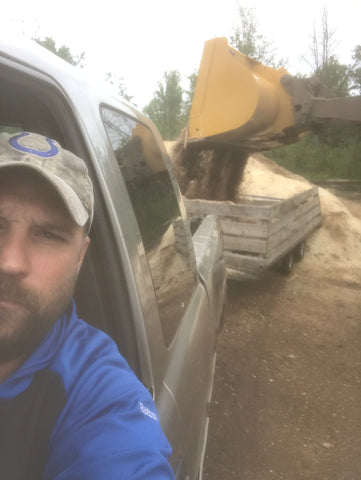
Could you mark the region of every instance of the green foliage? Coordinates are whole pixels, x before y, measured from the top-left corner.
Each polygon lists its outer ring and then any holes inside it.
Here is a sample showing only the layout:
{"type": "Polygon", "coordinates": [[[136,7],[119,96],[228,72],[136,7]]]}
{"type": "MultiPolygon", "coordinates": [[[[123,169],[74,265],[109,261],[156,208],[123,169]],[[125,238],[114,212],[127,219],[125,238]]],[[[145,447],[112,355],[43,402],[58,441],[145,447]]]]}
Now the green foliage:
{"type": "Polygon", "coordinates": [[[257,19],[255,15],[254,9],[243,7],[238,4],[238,9],[240,24],[233,27],[233,31],[230,37],[230,44],[240,52],[253,58],[267,65],[276,68],[285,67],[286,60],[282,59],[276,62],[274,48],[271,42],[267,41],[262,34],[258,33],[259,27],[257,19]]]}
{"type": "Polygon", "coordinates": [[[119,77],[115,77],[111,72],[107,72],[105,80],[112,85],[118,84],[118,94],[123,98],[128,101],[133,103],[134,104],[132,101],[134,97],[127,94],[126,88],[124,83],[124,79],[119,77]]]}
{"type": "Polygon", "coordinates": [[[188,90],[185,91],[184,110],[185,119],[188,120],[190,115],[195,88],[198,75],[198,74],[197,70],[187,77],[189,81],[189,86],[188,90]]]}
{"type": "Polygon", "coordinates": [[[72,65],[82,67],[85,59],[85,52],[83,52],[79,55],[75,56],[71,53],[69,48],[67,46],[63,45],[58,48],[56,47],[56,43],[52,37],[46,37],[43,39],[37,38],[33,38],[33,40],[53,53],[66,61],[72,65]]]}
{"type": "Polygon", "coordinates": [[[349,94],[350,86],[350,74],[348,66],[340,63],[334,56],[331,56],[326,63],[314,71],[313,75],[319,79],[321,83],[330,89],[336,96],[340,97],[344,97],[349,94]]]}
{"type": "Polygon", "coordinates": [[[177,138],[180,132],[185,125],[184,107],[183,98],[183,90],[180,84],[181,78],[179,71],[174,70],[169,72],[164,72],[164,82],[158,82],[158,88],[154,94],[153,98],[148,105],[144,108],[144,112],[155,124],[159,130],[164,140],[173,140],[177,138]]]}
{"type": "MultiPolygon", "coordinates": [[[[301,142],[270,151],[267,155],[281,165],[291,171],[299,174],[314,182],[330,179],[361,179],[361,130],[359,126],[342,128],[330,125],[316,132],[308,134],[301,142]]],[[[343,97],[349,95],[351,89],[361,91],[361,46],[359,45],[355,48],[353,57],[354,63],[351,67],[341,64],[334,54],[336,42],[334,37],[335,32],[329,25],[327,9],[325,7],[321,19],[319,33],[315,27],[311,49],[311,60],[310,65],[315,76],[337,96],[343,97]]]]}
{"type": "Polygon", "coordinates": [[[361,45],[358,45],[354,48],[352,58],[354,62],[350,69],[350,76],[352,84],[351,85],[351,90],[355,91],[356,93],[361,94],[361,45]]]}
{"type": "Polygon", "coordinates": [[[361,179],[361,131],[359,126],[352,128],[346,128],[342,129],[334,126],[330,126],[317,133],[310,133],[299,143],[283,147],[267,152],[267,156],[275,161],[280,165],[307,178],[313,182],[322,181],[328,179],[361,179]]]}

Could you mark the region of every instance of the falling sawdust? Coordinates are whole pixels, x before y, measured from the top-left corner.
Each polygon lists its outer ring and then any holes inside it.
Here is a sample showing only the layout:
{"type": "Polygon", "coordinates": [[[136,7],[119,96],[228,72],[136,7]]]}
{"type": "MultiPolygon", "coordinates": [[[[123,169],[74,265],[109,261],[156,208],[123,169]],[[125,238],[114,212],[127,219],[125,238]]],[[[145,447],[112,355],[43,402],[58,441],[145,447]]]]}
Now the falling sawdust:
{"type": "MultiPolygon", "coordinates": [[[[306,270],[345,270],[345,281],[360,283],[361,253],[361,219],[353,215],[342,200],[323,188],[319,188],[322,217],[322,226],[311,234],[307,241],[306,254],[301,267],[306,270]]],[[[304,178],[290,172],[261,154],[251,155],[242,170],[241,180],[232,195],[235,202],[240,201],[244,195],[257,195],[285,199],[310,188],[311,184],[304,178]]],[[[176,171],[180,161],[175,162],[172,154],[175,142],[168,142],[166,146],[175,165],[176,171]]],[[[197,191],[193,188],[191,198],[197,198],[197,191]]],[[[198,196],[198,198],[206,198],[203,196],[198,196]]]]}

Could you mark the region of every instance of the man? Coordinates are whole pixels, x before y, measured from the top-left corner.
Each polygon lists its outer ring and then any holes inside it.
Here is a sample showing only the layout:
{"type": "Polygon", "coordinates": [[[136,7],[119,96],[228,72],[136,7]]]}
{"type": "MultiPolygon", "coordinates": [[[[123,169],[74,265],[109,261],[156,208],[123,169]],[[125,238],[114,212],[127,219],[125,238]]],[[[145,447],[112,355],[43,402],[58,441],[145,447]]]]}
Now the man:
{"type": "Polygon", "coordinates": [[[75,307],[71,299],[78,274],[90,241],[88,235],[93,215],[93,200],[92,185],[84,162],[52,140],[36,134],[24,132],[13,136],[0,135],[0,477],[7,480],[18,479],[170,479],[174,476],[167,460],[170,448],[161,430],[153,402],[149,394],[132,373],[110,338],[77,318],[75,307]]]}

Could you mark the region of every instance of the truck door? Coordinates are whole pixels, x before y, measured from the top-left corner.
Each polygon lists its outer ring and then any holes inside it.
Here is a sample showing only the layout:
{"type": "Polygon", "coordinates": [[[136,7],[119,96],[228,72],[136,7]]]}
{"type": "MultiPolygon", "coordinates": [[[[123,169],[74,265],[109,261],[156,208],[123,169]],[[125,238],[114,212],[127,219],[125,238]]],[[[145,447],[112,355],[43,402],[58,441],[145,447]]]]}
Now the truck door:
{"type": "MultiPolygon", "coordinates": [[[[171,418],[175,413],[182,438],[175,439],[173,430],[166,431],[166,435],[176,448],[171,461],[180,478],[186,473],[192,478],[196,478],[204,451],[208,423],[207,406],[212,385],[215,353],[215,327],[206,290],[199,281],[190,231],[186,226],[177,195],[170,177],[160,145],[148,126],[114,109],[104,106],[101,110],[103,121],[128,190],[138,223],[148,267],[141,276],[149,276],[152,292],[148,291],[144,295],[152,293],[158,312],[158,320],[162,333],[162,346],[155,341],[157,327],[149,321],[146,326],[153,371],[156,404],[163,419],[163,425],[176,425],[171,418]],[[176,413],[173,410],[171,399],[176,403],[176,413]]],[[[141,296],[143,278],[137,282],[141,296]]]]}

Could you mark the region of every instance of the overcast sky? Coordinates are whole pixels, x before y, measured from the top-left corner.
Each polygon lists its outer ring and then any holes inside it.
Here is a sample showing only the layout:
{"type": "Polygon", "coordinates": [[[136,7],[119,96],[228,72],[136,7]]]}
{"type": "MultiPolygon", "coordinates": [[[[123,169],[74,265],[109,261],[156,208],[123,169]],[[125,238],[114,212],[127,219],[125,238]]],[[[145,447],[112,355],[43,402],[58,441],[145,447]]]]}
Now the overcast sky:
{"type": "MultiPolygon", "coordinates": [[[[207,39],[224,36],[229,38],[233,27],[238,18],[236,0],[101,0],[95,3],[82,0],[64,0],[57,2],[46,0],[17,0],[12,8],[2,11],[0,19],[1,35],[5,36],[8,30],[18,31],[28,37],[52,36],[59,46],[65,43],[75,55],[84,51],[86,68],[90,75],[104,77],[108,71],[123,78],[128,94],[134,96],[134,101],[140,108],[150,101],[155,90],[165,71],[178,69],[184,78],[198,69],[204,43],[207,39]]],[[[273,42],[277,57],[288,58],[288,70],[293,74],[307,71],[307,63],[301,60],[303,54],[308,54],[314,25],[319,26],[323,8],[326,2],[331,29],[337,30],[334,37],[338,42],[335,52],[342,63],[351,63],[351,50],[361,42],[361,0],[324,1],[320,0],[303,0],[299,2],[276,0],[265,0],[255,1],[245,0],[240,3],[247,7],[252,7],[259,22],[259,32],[269,41],[273,42]]]]}

